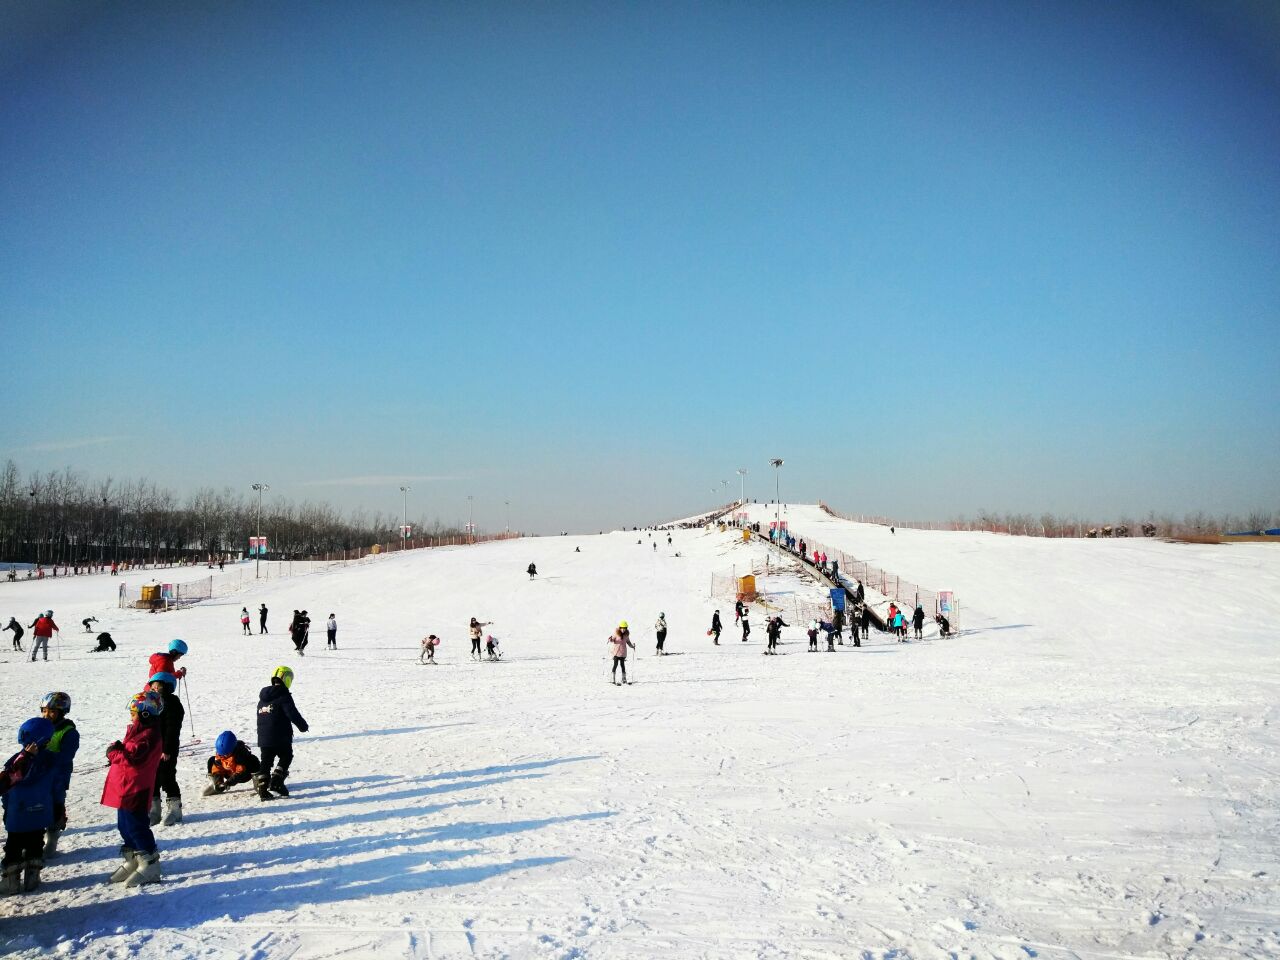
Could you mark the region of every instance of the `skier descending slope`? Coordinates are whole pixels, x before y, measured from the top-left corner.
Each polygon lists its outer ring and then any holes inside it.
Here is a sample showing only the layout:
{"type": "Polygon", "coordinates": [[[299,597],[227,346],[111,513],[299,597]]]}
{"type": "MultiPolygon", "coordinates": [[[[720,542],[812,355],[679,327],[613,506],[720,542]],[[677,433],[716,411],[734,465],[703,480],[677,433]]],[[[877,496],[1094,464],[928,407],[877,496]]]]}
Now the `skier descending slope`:
{"type": "Polygon", "coordinates": [[[257,712],[258,742],[262,757],[260,773],[253,776],[260,800],[273,800],[272,792],[284,798],[290,796],[285,784],[293,757],[293,727],[304,733],[310,728],[295,706],[290,690],[294,674],[288,666],[279,666],[273,672],[270,685],[261,690],[257,712]]]}
{"type": "Polygon", "coordinates": [[[628,623],[622,620],[607,642],[611,649],[613,660],[611,677],[614,685],[623,685],[628,683],[626,675],[626,660],[628,647],[634,649],[634,644],[630,641],[628,623]],[[621,665],[622,677],[621,684],[617,679],[617,673],[621,665]]]}

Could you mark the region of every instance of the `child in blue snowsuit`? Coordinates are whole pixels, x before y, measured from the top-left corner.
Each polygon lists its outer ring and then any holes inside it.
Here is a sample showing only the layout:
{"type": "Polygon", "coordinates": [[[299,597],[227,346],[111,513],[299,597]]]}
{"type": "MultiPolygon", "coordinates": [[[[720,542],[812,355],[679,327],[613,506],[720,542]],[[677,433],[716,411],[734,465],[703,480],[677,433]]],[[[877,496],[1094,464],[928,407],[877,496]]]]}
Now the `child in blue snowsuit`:
{"type": "Polygon", "coordinates": [[[0,790],[3,794],[4,822],[7,833],[0,875],[0,895],[12,895],[24,890],[33,892],[39,885],[43,861],[44,831],[53,823],[55,764],[52,755],[45,749],[54,732],[54,724],[42,717],[33,717],[22,724],[17,735],[22,749],[7,761],[0,776],[0,790]]]}

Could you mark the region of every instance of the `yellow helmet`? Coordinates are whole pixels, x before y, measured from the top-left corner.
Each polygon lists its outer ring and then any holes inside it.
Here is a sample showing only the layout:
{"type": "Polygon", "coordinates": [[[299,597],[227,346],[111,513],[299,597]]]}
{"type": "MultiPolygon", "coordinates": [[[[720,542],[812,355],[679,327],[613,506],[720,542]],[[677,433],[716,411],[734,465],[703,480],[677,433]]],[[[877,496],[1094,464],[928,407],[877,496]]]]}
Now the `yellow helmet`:
{"type": "Polygon", "coordinates": [[[272,678],[280,678],[286,689],[290,688],[294,675],[294,673],[290,667],[286,666],[279,666],[273,671],[272,678]]]}
{"type": "Polygon", "coordinates": [[[618,626],[619,629],[629,629],[628,622],[624,620],[619,623],[618,626]]]}

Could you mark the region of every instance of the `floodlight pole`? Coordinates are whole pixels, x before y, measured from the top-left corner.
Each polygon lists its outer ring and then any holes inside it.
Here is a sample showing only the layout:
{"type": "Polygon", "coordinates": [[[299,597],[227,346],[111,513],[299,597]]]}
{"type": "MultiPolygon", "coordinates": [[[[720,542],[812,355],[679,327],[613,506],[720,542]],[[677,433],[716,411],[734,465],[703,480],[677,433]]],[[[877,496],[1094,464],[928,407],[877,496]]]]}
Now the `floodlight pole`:
{"type": "Polygon", "coordinates": [[[403,496],[403,519],[401,533],[402,545],[402,549],[405,548],[408,537],[407,510],[407,493],[412,489],[407,485],[402,485],[399,488],[403,496]]]}
{"type": "Polygon", "coordinates": [[[775,510],[776,524],[780,530],[780,468],[784,464],[784,460],[780,458],[774,458],[770,462],[775,469],[775,510]]]}
{"type": "Polygon", "coordinates": [[[262,551],[261,544],[261,524],[262,498],[265,491],[270,489],[269,484],[259,482],[252,484],[252,488],[258,492],[258,501],[256,526],[258,543],[255,552],[255,579],[259,578],[260,560],[262,551]]]}
{"type": "Polygon", "coordinates": [[[468,494],[469,510],[468,530],[469,544],[474,544],[473,504],[473,496],[468,494]]]}
{"type": "Polygon", "coordinates": [[[740,468],[736,471],[740,477],[741,490],[740,491],[740,504],[745,506],[745,477],[749,471],[745,468],[740,468]]]}
{"type": "Polygon", "coordinates": [[[506,533],[510,534],[510,502],[508,498],[504,502],[506,509],[506,533]]]}

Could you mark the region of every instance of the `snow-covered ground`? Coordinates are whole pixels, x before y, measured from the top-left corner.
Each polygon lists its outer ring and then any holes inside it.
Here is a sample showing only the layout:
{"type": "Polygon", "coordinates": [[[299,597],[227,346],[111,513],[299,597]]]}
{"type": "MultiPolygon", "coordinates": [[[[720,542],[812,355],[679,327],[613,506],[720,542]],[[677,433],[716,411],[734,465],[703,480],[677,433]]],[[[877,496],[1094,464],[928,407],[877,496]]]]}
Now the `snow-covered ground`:
{"type": "MultiPolygon", "coordinates": [[[[549,538],[393,555],[353,567],[268,583],[191,609],[160,615],[114,609],[116,580],[102,577],[0,585],[0,616],[23,620],[50,606],[64,629],[61,659],[35,665],[6,652],[0,706],[12,732],[50,688],[70,691],[84,741],[70,800],[71,827],[39,893],[0,901],[0,950],[17,956],[368,957],[1272,957],[1280,955],[1280,740],[1277,730],[1280,552],[1269,545],[1193,546],[1140,541],[1052,541],[962,533],[898,531],[834,520],[813,507],[788,506],[791,529],[931,587],[957,591],[966,633],[954,640],[868,646],[807,655],[799,623],[784,632],[784,657],[763,657],[763,616],[746,645],[733,632],[731,603],[708,597],[712,575],[743,569],[770,549],[728,533],[679,531],[655,552],[646,533],[549,538]],[[125,730],[127,697],[146,680],[146,657],[176,635],[191,643],[189,716],[206,747],[226,727],[252,742],[256,694],[278,662],[295,667],[294,695],[312,730],[297,738],[291,799],[262,804],[249,791],[202,799],[204,752],[182,762],[187,821],[158,831],[166,881],[134,892],[101,884],[117,860],[114,812],[100,806],[102,749],[125,730]],[[619,618],[630,620],[639,648],[632,687],[606,683],[605,638],[619,618]],[[491,621],[509,659],[497,664],[468,662],[465,626],[470,615],[491,621]],[[308,608],[314,623],[308,657],[297,658],[283,632],[293,608],[308,608]],[[121,644],[116,655],[93,655],[77,621],[92,612],[121,644]],[[238,610],[271,607],[272,635],[240,637],[238,610]],[[418,666],[418,639],[431,630],[445,637],[438,666],[418,666]],[[653,657],[652,622],[664,610],[671,627],[667,658],[653,657]],[[338,652],[325,652],[322,621],[333,610],[340,623],[338,652]],[[716,605],[729,628],[717,648],[705,634],[716,605]]],[[[791,574],[763,582],[776,596],[822,592],[791,574]]]]}

